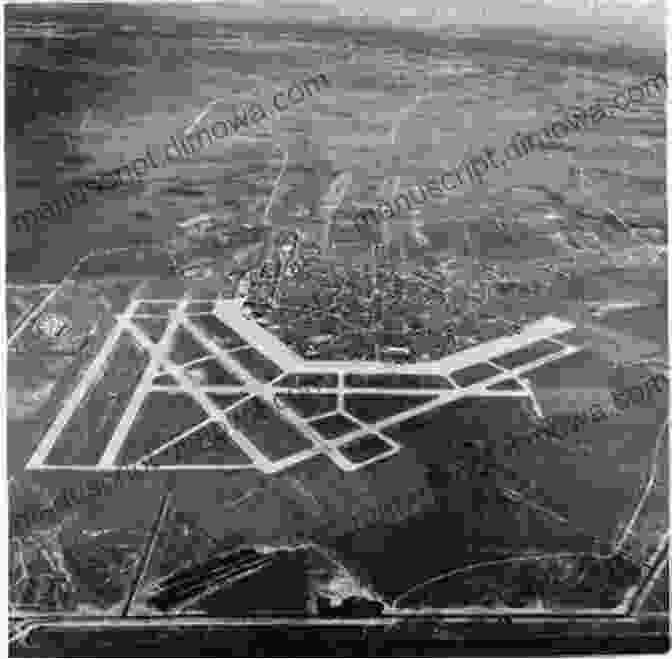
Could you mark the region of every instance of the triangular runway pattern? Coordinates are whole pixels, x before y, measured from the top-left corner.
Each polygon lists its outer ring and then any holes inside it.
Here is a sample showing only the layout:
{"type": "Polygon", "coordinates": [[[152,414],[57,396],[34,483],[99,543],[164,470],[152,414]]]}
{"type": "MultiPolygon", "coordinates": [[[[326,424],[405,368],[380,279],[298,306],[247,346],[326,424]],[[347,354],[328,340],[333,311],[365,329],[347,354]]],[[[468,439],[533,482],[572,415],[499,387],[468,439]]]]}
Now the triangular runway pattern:
{"type": "Polygon", "coordinates": [[[344,471],[358,470],[404,450],[402,445],[386,436],[386,428],[466,396],[529,398],[538,414],[542,411],[522,374],[581,350],[554,338],[574,328],[573,323],[549,315],[523,328],[519,334],[496,339],[431,362],[397,365],[391,363],[305,360],[245,314],[239,300],[135,300],[128,306],[34,452],[25,468],[106,471],[119,469],[158,470],[231,470],[253,469],[274,474],[318,455],[325,455],[344,471]],[[50,464],[50,455],[74,414],[85,411],[95,387],[122,338],[131,338],[149,358],[113,429],[104,437],[84,437],[83,441],[103,442],[91,463],[50,464]]]}

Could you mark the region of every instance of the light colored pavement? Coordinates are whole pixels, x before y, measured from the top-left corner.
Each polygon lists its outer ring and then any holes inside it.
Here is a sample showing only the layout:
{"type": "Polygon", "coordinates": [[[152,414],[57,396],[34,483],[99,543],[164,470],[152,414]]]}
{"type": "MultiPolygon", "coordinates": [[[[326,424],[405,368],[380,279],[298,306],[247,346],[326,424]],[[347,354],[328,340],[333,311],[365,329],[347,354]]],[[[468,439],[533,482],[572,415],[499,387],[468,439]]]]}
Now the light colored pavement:
{"type": "Polygon", "coordinates": [[[328,456],[341,470],[354,471],[399,452],[403,447],[385,435],[386,428],[445,404],[470,396],[520,398],[530,399],[538,414],[541,410],[528,383],[520,376],[542,365],[575,353],[581,349],[552,338],[573,329],[574,324],[550,315],[527,326],[517,335],[499,338],[431,362],[401,365],[377,362],[304,360],[272,334],[245,315],[240,300],[218,300],[213,316],[241,337],[247,344],[225,349],[199,321],[199,314],[191,313],[189,305],[199,300],[174,300],[176,306],[166,314],[167,326],[159,342],[151,340],[134,318],[153,317],[138,313],[140,306],[154,301],[137,299],[128,306],[72,394],[64,403],[59,413],[26,465],[27,469],[56,470],[115,470],[122,467],[118,460],[129,433],[149,393],[163,391],[184,394],[192,398],[206,414],[206,420],[173,437],[129,467],[144,470],[206,469],[227,471],[253,468],[265,473],[277,473],[320,454],[328,456]],[[97,465],[49,465],[48,456],[73,414],[83,404],[90,389],[98,380],[123,333],[130,333],[140,347],[148,352],[150,360],[97,465]],[[231,440],[249,460],[249,464],[147,464],[148,460],[192,435],[213,421],[224,428],[231,440]],[[306,447],[278,459],[271,458],[233,422],[230,414],[253,400],[265,406],[301,438],[306,447]],[[188,370],[208,359],[213,360],[242,384],[224,386],[201,384],[190,377],[188,370]],[[178,331],[187,333],[201,346],[206,356],[180,366],[171,359],[178,331]],[[251,345],[257,356],[282,373],[267,381],[253,374],[236,358],[239,351],[248,351],[251,345]],[[386,414],[384,410],[367,419],[348,405],[360,398],[365,402],[372,396],[402,405],[386,414]],[[337,402],[329,411],[310,414],[291,404],[292,396],[303,396],[322,403],[328,398],[337,402]],[[550,353],[539,356],[519,354],[516,367],[505,368],[496,361],[543,340],[550,353]],[[330,385],[306,387],[285,379],[288,374],[296,378],[318,375],[335,377],[330,385]],[[409,385],[401,389],[398,382],[385,382],[385,378],[433,376],[432,387],[409,385]],[[222,409],[207,394],[239,394],[243,398],[222,409]],[[339,421],[344,427],[339,436],[329,436],[320,431],[320,422],[339,421]],[[374,376],[384,379],[373,386],[354,386],[349,378],[374,376]],[[159,386],[153,381],[162,369],[176,380],[174,386],[159,386]],[[358,461],[352,457],[353,450],[368,442],[365,458],[358,461]],[[290,402],[279,403],[283,396],[289,396],[290,402]],[[377,447],[370,454],[371,440],[377,447]],[[514,380],[509,388],[501,383],[514,380]]]}

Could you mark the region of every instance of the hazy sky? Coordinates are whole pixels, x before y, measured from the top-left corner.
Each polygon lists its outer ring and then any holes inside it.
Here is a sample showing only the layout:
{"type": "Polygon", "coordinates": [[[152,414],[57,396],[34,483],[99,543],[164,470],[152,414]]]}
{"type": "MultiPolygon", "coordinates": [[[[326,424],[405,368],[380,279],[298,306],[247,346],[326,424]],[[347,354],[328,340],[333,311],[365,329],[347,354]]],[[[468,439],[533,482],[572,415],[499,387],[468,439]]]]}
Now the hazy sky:
{"type": "Polygon", "coordinates": [[[349,13],[357,11],[361,5],[375,14],[392,17],[400,16],[402,20],[412,20],[414,16],[426,17],[426,24],[439,23],[494,25],[532,25],[542,27],[550,31],[586,33],[594,33],[597,26],[611,27],[630,42],[646,43],[651,36],[664,45],[664,29],[665,7],[664,0],[363,0],[324,0],[321,4],[336,4],[349,13]]]}
{"type": "MultiPolygon", "coordinates": [[[[190,5],[190,11],[222,18],[231,17],[270,18],[308,20],[323,20],[340,16],[353,17],[368,15],[370,19],[381,19],[398,24],[433,26],[502,25],[539,26],[552,33],[600,36],[601,39],[623,39],[633,45],[663,49],[665,41],[665,0],[252,0],[230,1],[223,3],[190,5]]],[[[163,5],[167,10],[171,5],[163,5]]]]}

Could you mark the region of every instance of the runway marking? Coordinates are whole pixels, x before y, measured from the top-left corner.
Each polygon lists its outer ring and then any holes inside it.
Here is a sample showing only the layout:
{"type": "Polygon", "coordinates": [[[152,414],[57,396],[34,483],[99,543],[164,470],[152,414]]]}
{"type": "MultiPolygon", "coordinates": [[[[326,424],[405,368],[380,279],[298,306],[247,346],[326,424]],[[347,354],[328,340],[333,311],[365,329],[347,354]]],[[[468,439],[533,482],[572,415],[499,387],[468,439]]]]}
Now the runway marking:
{"type": "Polygon", "coordinates": [[[161,300],[166,310],[155,315],[168,321],[159,341],[152,340],[135,319],[147,318],[141,307],[154,300],[134,299],[118,318],[118,322],[28,461],[25,469],[91,471],[109,471],[127,468],[138,470],[239,470],[252,468],[267,474],[277,473],[318,455],[326,455],[343,471],[355,471],[400,452],[404,446],[384,435],[384,428],[466,397],[528,398],[539,415],[542,411],[528,382],[520,377],[528,371],[578,352],[581,348],[553,339],[557,350],[509,369],[490,361],[540,341],[548,341],[574,328],[574,324],[550,315],[526,326],[519,334],[495,339],[433,362],[400,365],[380,362],[305,360],[243,312],[240,300],[218,300],[211,313],[189,313],[190,304],[210,301],[185,299],[161,300]],[[130,335],[150,359],[96,465],[50,465],[47,458],[73,415],[100,378],[122,335],[130,335]],[[150,393],[180,394],[194,400],[206,417],[147,451],[128,465],[117,464],[128,436],[150,393]],[[184,441],[212,422],[224,429],[231,441],[249,460],[250,464],[153,464],[151,459],[184,441]],[[369,387],[346,384],[367,384],[361,379],[374,375],[421,377],[430,375],[429,386],[395,388],[396,381],[369,387]],[[236,379],[223,385],[210,381],[199,380],[189,369],[211,365],[236,379]],[[287,379],[328,374],[337,375],[331,386],[286,386],[287,379]],[[179,364],[172,359],[179,337],[190,337],[192,351],[205,353],[179,364]],[[375,411],[372,417],[352,405],[373,396],[390,405],[389,413],[375,411]],[[344,426],[334,436],[312,424],[318,420],[328,424],[331,418],[344,426]],[[272,444],[282,429],[289,433],[289,443],[297,441],[294,452],[283,454],[288,449],[280,442],[272,444]],[[460,387],[451,374],[475,366],[469,373],[468,383],[460,387]],[[492,390],[492,386],[513,379],[519,388],[492,390]],[[170,385],[154,383],[159,373],[173,379],[170,385]],[[349,456],[357,443],[364,456],[358,461],[349,456]],[[253,374],[245,361],[236,358],[245,353],[252,360],[253,374]],[[216,400],[216,396],[240,396],[241,400],[216,400]],[[280,458],[267,454],[275,449],[284,451],[280,458]],[[272,368],[271,380],[262,370],[272,368]],[[294,396],[284,402],[277,395],[294,396]],[[276,433],[264,434],[270,426],[276,433]],[[201,324],[210,316],[211,324],[201,324]],[[308,400],[307,410],[300,406],[308,400]],[[235,409],[236,419],[230,416],[235,409]]]}

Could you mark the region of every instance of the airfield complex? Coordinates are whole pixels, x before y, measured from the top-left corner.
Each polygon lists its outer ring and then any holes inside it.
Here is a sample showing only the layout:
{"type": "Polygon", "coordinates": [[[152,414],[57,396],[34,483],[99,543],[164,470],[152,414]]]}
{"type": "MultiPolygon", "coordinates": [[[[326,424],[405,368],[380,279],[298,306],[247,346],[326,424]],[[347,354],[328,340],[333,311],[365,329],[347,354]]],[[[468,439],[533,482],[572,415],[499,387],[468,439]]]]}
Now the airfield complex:
{"type": "MultiPolygon", "coordinates": [[[[13,397],[9,468],[27,501],[54,499],[56,482],[140,471],[154,488],[116,493],[101,502],[114,521],[70,519],[15,539],[13,590],[18,607],[74,609],[71,594],[106,611],[122,597],[87,589],[87,543],[111,549],[109,573],[92,578],[126,592],[125,580],[151,523],[152,543],[161,535],[154,572],[136,572],[147,610],[241,614],[278,606],[264,585],[249,604],[234,588],[282,566],[311,542],[325,546],[368,586],[366,597],[384,599],[393,610],[457,609],[468,614],[486,608],[540,615],[552,608],[625,613],[645,606],[665,608],[659,599],[648,598],[666,550],[665,410],[654,400],[583,432],[581,453],[570,443],[537,442],[513,449],[505,440],[511,430],[525,431],[543,418],[609,396],[615,364],[627,364],[635,375],[666,362],[663,345],[602,324],[611,307],[656,306],[660,296],[646,275],[659,271],[666,249],[631,231],[604,249],[575,241],[564,244],[552,256],[529,260],[475,257],[469,245],[431,252],[412,244],[369,245],[353,241],[354,226],[339,209],[351,179],[320,158],[293,173],[310,198],[300,212],[271,220],[270,207],[288,161],[287,153],[261,221],[250,224],[238,217],[201,214],[180,222],[174,239],[157,249],[121,248],[83,259],[58,287],[16,294],[9,372],[13,397]],[[604,270],[636,272],[643,278],[628,288],[629,302],[615,301],[611,282],[586,301],[586,291],[604,270]],[[407,492],[426,492],[422,505],[366,516],[407,492]],[[202,531],[178,517],[191,506],[205,518],[207,552],[195,550],[202,531]],[[174,525],[158,531],[172,495],[176,499],[174,525]],[[74,552],[57,538],[66,531],[79,540],[74,552]],[[130,537],[105,541],[110,529],[129,531],[130,537]],[[128,506],[148,509],[128,523],[128,506]],[[161,497],[160,517],[153,525],[155,498],[161,497]],[[448,542],[436,542],[439,527],[448,530],[448,542]],[[215,605],[208,598],[219,589],[223,594],[215,605]]],[[[319,565],[332,584],[343,578],[344,567],[319,565]]],[[[293,579],[306,565],[291,559],[293,579]]]]}
{"type": "MultiPolygon", "coordinates": [[[[460,444],[484,442],[483,428],[495,454],[502,452],[492,425],[527,410],[530,425],[547,413],[547,402],[538,397],[537,373],[589,353],[584,324],[553,314],[525,310],[499,318],[487,305],[510,285],[528,295],[535,290],[515,281],[500,267],[481,268],[470,280],[463,264],[452,260],[395,267],[376,261],[348,267],[334,259],[324,259],[297,235],[284,234],[267,260],[220,286],[209,279],[144,285],[126,301],[117,300],[113,320],[92,326],[108,329],[83,342],[84,329],[68,318],[64,303],[77,291],[49,292],[36,313],[23,319],[13,342],[29,355],[31,341],[46,341],[50,347],[80,345],[94,349],[49,415],[50,421],[24,461],[25,474],[101,476],[123,469],[159,474],[219,474],[226,479],[244,474],[293,481],[311,497],[351,510],[355,518],[364,514],[355,480],[348,496],[334,474],[369,482],[367,497],[384,500],[392,491],[381,475],[398,473],[394,492],[430,488],[436,503],[426,512],[430,526],[450,510],[454,497],[475,514],[500,514],[503,526],[520,524],[487,498],[477,504],[481,477],[450,481],[445,494],[422,473],[423,455],[450,458],[460,444]],[[395,333],[385,324],[385,309],[394,309],[395,333]],[[443,419],[449,424],[430,432],[443,419]],[[421,342],[429,336],[432,349],[421,342]]],[[[640,577],[627,556],[633,553],[659,570],[658,527],[651,527],[660,496],[659,458],[651,465],[651,487],[640,494],[619,538],[626,572],[599,596],[569,595],[563,606],[622,607],[643,598],[632,586],[640,577]]],[[[543,464],[517,480],[493,480],[514,510],[523,505],[557,524],[563,518],[521,482],[544,474],[543,464]]],[[[401,596],[412,584],[432,576],[445,559],[427,555],[425,571],[409,570],[408,582],[386,571],[371,577],[379,593],[401,596]]],[[[314,523],[315,538],[336,543],[351,523],[332,512],[322,513],[314,523]]],[[[251,482],[240,497],[240,511],[255,528],[262,523],[263,502],[243,513],[259,487],[251,482]]],[[[405,597],[402,608],[441,602],[442,582],[405,597]]],[[[406,523],[407,513],[379,516],[373,527],[418,524],[417,510],[406,523]]],[[[48,606],[64,606],[71,588],[58,569],[61,594],[48,606]]],[[[221,582],[222,589],[246,582],[245,572],[231,569],[231,577],[221,582]]],[[[468,581],[447,600],[467,603],[468,581]]],[[[493,596],[473,585],[475,601],[483,605],[493,596]]],[[[310,535],[311,522],[303,518],[301,535],[310,535]]],[[[155,601],[173,601],[160,587],[155,601]]],[[[500,566],[511,579],[516,563],[500,566]]],[[[256,567],[263,571],[274,562],[265,559],[256,567]]],[[[516,595],[526,608],[530,598],[516,595]]],[[[378,531],[369,527],[363,537],[378,531]]]]}
{"type": "MultiPolygon", "coordinates": [[[[77,354],[73,380],[55,394],[58,405],[48,404],[38,441],[31,440],[22,468],[32,477],[112,475],[117,470],[143,471],[150,479],[169,474],[230,478],[238,518],[227,517],[216,534],[272,544],[274,535],[263,527],[274,517],[283,479],[297,488],[304,513],[280,524],[283,545],[301,537],[336,546],[365,570],[377,591],[400,606],[537,606],[540,613],[558,602],[564,607],[622,610],[643,604],[653,573],[660,574],[661,447],[666,437],[664,428],[656,437],[646,488],[586,534],[580,506],[570,505],[579,526],[565,541],[561,528],[574,528],[561,504],[556,512],[567,481],[548,471],[548,446],[531,446],[512,457],[503,436],[513,427],[522,432],[554,410],[555,401],[540,384],[549,368],[561,381],[583,355],[587,365],[603,352],[611,362],[659,357],[660,347],[592,323],[601,306],[587,305],[583,314],[567,303],[553,310],[552,287],[571,284],[577,258],[530,261],[526,270],[458,255],[400,261],[364,249],[357,259],[339,257],[338,246],[291,228],[273,229],[233,224],[228,229],[204,215],[184,224],[168,258],[147,252],[136,263],[162,258],[170,274],[162,280],[132,277],[115,301],[88,302],[70,319],[66,306],[93,289],[73,282],[96,270],[96,256],[77,267],[77,277],[67,286],[51,290],[18,320],[11,341],[19,359],[41,345],[50,355],[77,354]],[[557,534],[561,548],[573,546],[575,557],[562,569],[575,573],[595,548],[621,563],[619,575],[589,596],[568,586],[567,595],[538,573],[537,594],[495,595],[471,580],[469,565],[494,555],[473,545],[478,526],[487,523],[495,537],[506,536],[513,555],[534,556],[557,534]],[[405,574],[367,563],[366,550],[338,544],[350,534],[367,538],[391,528],[426,538],[436,522],[464,524],[465,547],[454,557],[469,577],[456,589],[454,580],[433,584],[432,576],[445,568],[445,556],[433,551],[405,574]],[[373,524],[361,519],[402,491],[431,491],[433,504],[413,511],[373,515],[373,524]],[[547,521],[527,539],[521,510],[547,521]],[[181,277],[174,276],[182,254],[187,255],[181,277]],[[230,257],[242,249],[252,265],[230,257]]],[[[237,553],[225,560],[224,590],[247,582],[247,575],[270,569],[279,560],[255,559],[237,568],[237,553]]],[[[64,607],[72,587],[66,570],[49,568],[61,592],[48,606],[64,607]]],[[[178,607],[163,579],[147,606],[178,607]]],[[[494,581],[519,579],[516,564],[498,561],[494,581]]],[[[557,471],[580,466],[570,446],[561,449],[557,471]]],[[[192,599],[198,611],[214,587],[204,576],[203,593],[192,599]]],[[[625,460],[639,459],[642,449],[628,439],[625,460]]],[[[604,259],[596,254],[583,271],[603,267],[604,259]]],[[[215,605],[214,611],[229,610],[229,595],[215,605]]],[[[104,276],[98,280],[107,291],[117,283],[104,276]]],[[[590,450],[609,454],[609,447],[591,443],[590,450]]],[[[620,495],[637,489],[632,479],[620,495]]],[[[404,540],[387,554],[404,550],[404,540]]]]}
{"type": "Polygon", "coordinates": [[[357,470],[399,452],[401,445],[385,436],[385,428],[425,411],[467,397],[525,397],[534,401],[534,410],[543,414],[522,374],[580,350],[554,338],[574,328],[573,324],[551,316],[526,326],[520,334],[494,340],[435,361],[409,365],[398,365],[359,361],[305,361],[252,319],[243,315],[241,301],[137,300],[131,303],[112,331],[27,464],[28,469],[69,469],[106,470],[131,466],[148,469],[207,469],[230,470],[253,468],[273,474],[322,453],[345,471],[357,470]],[[87,395],[125,332],[149,353],[149,362],[125,410],[97,462],[89,464],[63,463],[61,459],[49,460],[61,433],[75,414],[86,414],[87,395]],[[204,420],[156,445],[156,433],[135,436],[148,431],[138,422],[149,405],[170,407],[187,397],[190,405],[202,408],[204,420]],[[201,451],[200,460],[192,454],[189,464],[180,464],[166,455],[180,442],[188,446],[214,423],[217,434],[209,451],[201,451]],[[144,324],[166,328],[151,338],[144,324]],[[153,448],[144,454],[137,446],[146,440],[153,448]]]}
{"type": "MultiPolygon", "coordinates": [[[[386,428],[461,399],[478,397],[528,399],[535,417],[544,414],[524,374],[581,350],[556,338],[575,328],[575,324],[548,314],[526,325],[483,311],[492,290],[508,285],[495,268],[476,262],[437,262],[413,267],[376,256],[367,263],[348,267],[332,258],[331,217],[338,204],[332,204],[317,245],[301,231],[276,230],[269,241],[257,234],[267,245],[262,262],[239,277],[230,300],[219,295],[215,300],[181,299],[135,299],[128,305],[29,460],[26,469],[114,470],[119,468],[244,470],[252,468],[271,475],[322,454],[329,457],[342,471],[355,471],[396,454],[403,447],[386,434],[386,428]],[[134,389],[123,412],[98,435],[79,455],[88,458],[81,463],[59,438],[93,413],[98,390],[104,390],[106,367],[127,341],[143,352],[143,367],[134,374],[134,389]],[[160,407],[183,409],[178,428],[148,428],[147,421],[160,407]]],[[[211,216],[204,214],[180,224],[187,240],[209,238],[214,227],[211,216]]],[[[252,227],[242,226],[243,240],[248,240],[252,227]]],[[[229,243],[226,236],[218,235],[218,245],[229,243]]]]}

